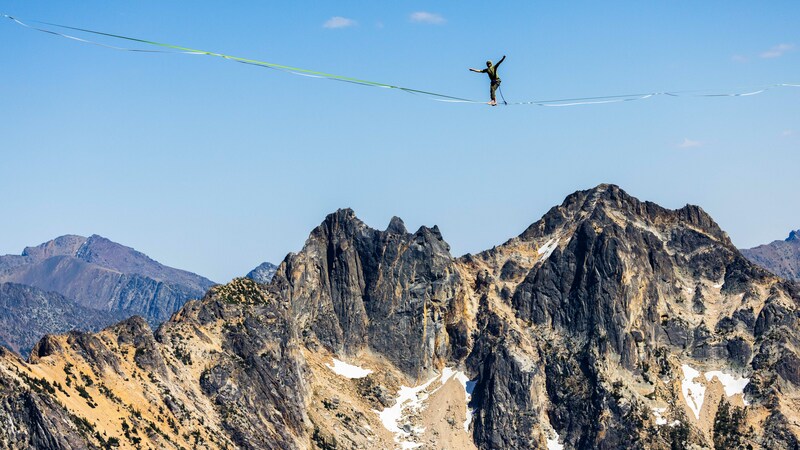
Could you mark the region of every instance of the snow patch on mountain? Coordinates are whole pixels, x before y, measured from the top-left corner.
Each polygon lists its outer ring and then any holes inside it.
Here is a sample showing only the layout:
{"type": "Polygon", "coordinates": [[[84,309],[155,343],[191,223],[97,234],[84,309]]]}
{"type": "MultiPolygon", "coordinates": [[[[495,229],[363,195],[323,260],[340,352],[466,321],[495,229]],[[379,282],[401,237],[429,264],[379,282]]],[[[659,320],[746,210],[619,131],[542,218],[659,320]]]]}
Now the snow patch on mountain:
{"type": "Polygon", "coordinates": [[[558,237],[551,239],[540,248],[539,248],[537,253],[541,256],[540,260],[545,260],[550,257],[553,252],[558,246],[558,237]]]}
{"type": "Polygon", "coordinates": [[[356,379],[363,378],[372,373],[372,370],[349,364],[333,357],[333,365],[327,364],[324,364],[335,373],[341,376],[351,379],[356,379]]]}
{"type": "Polygon", "coordinates": [[[720,371],[712,371],[704,373],[706,380],[710,382],[716,377],[724,387],[725,394],[728,398],[738,394],[742,395],[743,401],[746,407],[749,403],[744,398],[744,388],[746,387],[750,380],[749,378],[739,377],[732,374],[720,371]]]}
{"type": "Polygon", "coordinates": [[[553,437],[548,437],[546,440],[547,450],[563,450],[564,448],[563,444],[559,443],[560,436],[553,429],[553,437]]]}
{"type": "Polygon", "coordinates": [[[681,382],[681,387],[684,398],[687,404],[694,414],[696,419],[699,420],[702,407],[705,395],[705,386],[699,382],[694,381],[695,379],[700,378],[700,372],[687,364],[683,364],[682,367],[684,377],[681,382]]]}

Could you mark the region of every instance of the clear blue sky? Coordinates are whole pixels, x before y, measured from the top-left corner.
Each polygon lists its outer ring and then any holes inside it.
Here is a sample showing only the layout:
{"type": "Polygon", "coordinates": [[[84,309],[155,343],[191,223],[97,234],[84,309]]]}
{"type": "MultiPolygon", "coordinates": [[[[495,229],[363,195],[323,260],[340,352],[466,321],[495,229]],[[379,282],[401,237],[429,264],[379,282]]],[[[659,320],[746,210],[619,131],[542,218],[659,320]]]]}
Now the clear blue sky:
{"type": "MultiPolygon", "coordinates": [[[[514,236],[573,191],[605,182],[618,184],[633,195],[674,209],[690,202],[706,208],[739,246],[746,247],[784,237],[800,224],[797,194],[800,189],[800,88],[788,88],[746,98],[656,98],[640,102],[563,108],[507,107],[439,103],[404,93],[296,76],[210,57],[117,52],[28,30],[4,19],[0,24],[0,193],[2,197],[0,253],[14,253],[62,234],[99,234],[144,252],[162,262],[223,281],[245,273],[264,260],[280,262],[287,252],[300,250],[311,229],[337,208],[352,207],[368,225],[383,229],[394,214],[404,218],[409,229],[438,224],[455,255],[483,250],[514,236]]],[[[509,55],[501,70],[504,94],[508,100],[533,100],[671,90],[739,87],[800,81],[800,1],[640,2],[360,2],[58,1],[0,0],[0,12],[23,18],[55,22],[478,99],[487,98],[488,79],[466,69],[509,55]],[[340,18],[336,29],[323,26],[335,16],[340,18]]]]}

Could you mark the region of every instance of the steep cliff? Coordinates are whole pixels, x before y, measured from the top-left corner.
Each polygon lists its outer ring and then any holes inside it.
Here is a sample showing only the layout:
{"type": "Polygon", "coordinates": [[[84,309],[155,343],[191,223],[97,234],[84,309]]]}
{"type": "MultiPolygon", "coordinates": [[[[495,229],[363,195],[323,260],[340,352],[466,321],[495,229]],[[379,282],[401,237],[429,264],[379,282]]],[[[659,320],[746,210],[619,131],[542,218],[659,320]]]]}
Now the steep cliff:
{"type": "Polygon", "coordinates": [[[355,355],[367,349],[378,353],[412,377],[425,375],[451,357],[447,326],[454,326],[459,319],[459,310],[463,308],[463,298],[457,296],[461,281],[448,247],[437,228],[421,228],[414,234],[408,233],[399,218],[394,218],[385,232],[372,229],[356,218],[352,210],[341,210],[325,219],[322,225],[314,230],[300,253],[288,256],[271,282],[292,305],[300,328],[308,331],[307,341],[316,341],[338,354],[355,355]]]}
{"type": "Polygon", "coordinates": [[[557,435],[566,448],[661,448],[712,447],[722,436],[716,422],[730,420],[719,416],[719,402],[734,404],[738,415],[732,441],[767,448],[793,448],[797,445],[796,398],[797,287],[778,279],[744,259],[720,229],[699,207],[689,206],[672,211],[632,198],[615,186],[602,185],[594,189],[573,194],[518,237],[490,251],[461,259],[472,273],[482,274],[476,281],[482,294],[478,328],[493,331],[480,335],[467,364],[478,373],[475,439],[486,448],[532,448],[557,435]],[[528,411],[516,416],[507,411],[528,411]]]}

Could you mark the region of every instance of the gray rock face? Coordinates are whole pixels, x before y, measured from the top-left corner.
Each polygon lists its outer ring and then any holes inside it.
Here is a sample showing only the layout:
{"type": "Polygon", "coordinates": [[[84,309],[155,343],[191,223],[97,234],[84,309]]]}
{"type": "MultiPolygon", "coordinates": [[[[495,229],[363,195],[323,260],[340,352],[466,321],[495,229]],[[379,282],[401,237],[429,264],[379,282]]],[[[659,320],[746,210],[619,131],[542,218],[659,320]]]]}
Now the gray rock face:
{"type": "MultiPolygon", "coordinates": [[[[773,276],[747,262],[708,215],[692,205],[673,212],[632,198],[613,185],[574,194],[506,246],[558,238],[563,242],[543,262],[535,264],[509,296],[517,318],[532,326],[527,342],[537,350],[526,352],[533,364],[526,365],[519,352],[518,336],[492,314],[479,315],[479,329],[487,330],[479,336],[468,363],[480,375],[475,397],[477,404],[475,438],[481,448],[533,448],[536,411],[550,403],[545,416],[568,448],[685,448],[691,443],[703,442],[682,421],[668,433],[647,431],[645,424],[651,415],[646,398],[630,394],[628,383],[614,380],[632,376],[654,386],[654,395],[663,389],[660,381],[680,378],[680,369],[663,355],[674,355],[672,361],[687,358],[752,373],[754,390],[775,401],[775,397],[758,387],[762,381],[772,385],[797,386],[797,356],[792,346],[780,342],[798,342],[797,287],[775,282],[773,276]],[[742,304],[707,312],[717,288],[721,296],[742,294],[742,304]],[[535,398],[537,379],[544,381],[547,396],[535,398]],[[756,286],[772,286],[768,298],[758,294],[756,286]],[[533,418],[518,417],[508,411],[530,411],[533,418]],[[620,368],[610,371],[608,361],[618,361],[620,368]],[[754,323],[753,306],[763,308],[754,323]],[[706,321],[719,323],[716,330],[709,329],[706,321]],[[764,339],[767,327],[772,338],[764,339]],[[761,341],[761,348],[750,347],[761,341]]],[[[775,448],[791,448],[795,439],[777,419],[768,426],[780,428],[782,432],[763,432],[761,438],[775,448]]],[[[499,271],[499,279],[512,278],[520,271],[506,263],[499,271]]],[[[490,262],[505,250],[501,247],[473,258],[490,262]]]]}
{"type": "Polygon", "coordinates": [[[97,331],[124,318],[125,312],[106,312],[80,306],[74,301],[54,292],[48,292],[34,287],[12,283],[0,283],[0,344],[26,357],[40,338],[46,334],[64,333],[76,328],[86,331],[97,331]]]}
{"type": "Polygon", "coordinates": [[[524,353],[518,350],[519,338],[503,319],[486,309],[482,309],[478,317],[478,324],[485,326],[484,331],[477,340],[466,364],[477,376],[477,384],[473,393],[471,407],[475,407],[473,434],[475,442],[479,448],[538,448],[537,441],[534,431],[539,427],[539,419],[543,405],[539,403],[529,388],[545,379],[543,369],[524,353]],[[524,414],[508,413],[511,411],[526,411],[524,414]]]}
{"type": "Polygon", "coordinates": [[[435,362],[447,359],[450,352],[447,328],[459,321],[454,311],[458,310],[457,286],[461,283],[447,245],[436,227],[423,227],[413,234],[407,233],[400,219],[394,219],[386,231],[373,230],[356,218],[352,210],[345,209],[330,215],[311,235],[300,253],[288,256],[277,272],[272,282],[291,303],[301,329],[333,351],[351,355],[368,348],[381,354],[409,375],[416,377],[431,370],[435,362]]]}
{"type": "Polygon", "coordinates": [[[243,279],[237,280],[218,290],[212,290],[203,302],[192,302],[182,311],[179,322],[167,322],[158,332],[155,339],[174,346],[180,342],[182,325],[196,323],[207,325],[219,321],[241,324],[224,332],[222,345],[223,357],[208,365],[199,379],[201,390],[213,403],[224,419],[223,425],[237,448],[250,449],[273,448],[299,449],[304,447],[297,441],[306,431],[305,403],[307,395],[303,378],[305,364],[300,349],[297,330],[288,305],[259,292],[259,287],[243,279]],[[241,293],[247,296],[249,304],[243,307],[235,302],[241,293]]]}
{"type": "MultiPolygon", "coordinates": [[[[574,233],[563,250],[556,250],[544,263],[533,268],[514,293],[512,303],[519,314],[537,324],[548,324],[582,339],[603,341],[603,346],[619,355],[627,368],[633,369],[636,363],[635,341],[671,343],[681,331],[674,326],[660,327],[659,306],[666,297],[681,298],[679,274],[688,269],[692,278],[720,279],[744,271],[747,280],[766,278],[766,273],[750,267],[737,252],[728,239],[702,210],[690,206],[673,212],[634,199],[617,188],[584,194],[581,209],[592,209],[587,218],[579,222],[574,233]],[[629,268],[636,269],[636,283],[626,283],[623,277],[629,268]],[[656,235],[659,227],[668,227],[668,239],[664,244],[656,235]],[[630,310],[634,295],[642,295],[644,302],[635,310],[630,310]],[[648,325],[636,327],[637,339],[630,332],[636,323],[648,325]]],[[[696,302],[701,304],[698,286],[690,286],[696,302]]],[[[546,215],[544,229],[554,219],[546,215]]],[[[536,234],[528,231],[526,237],[532,237],[536,234]]],[[[678,342],[685,343],[686,339],[677,338],[678,342]]],[[[693,311],[699,312],[693,303],[693,311]]]]}
{"type": "Polygon", "coordinates": [[[200,298],[214,282],[192,273],[167,267],[132,249],[115,243],[96,235],[86,238],[68,235],[34,247],[27,247],[21,255],[0,256],[0,282],[12,282],[29,285],[48,291],[56,292],[76,301],[82,306],[96,310],[140,314],[152,323],[157,324],[165,320],[184,303],[191,298],[200,298]]]}
{"type": "Polygon", "coordinates": [[[277,270],[277,266],[273,264],[268,262],[264,262],[254,269],[247,274],[246,277],[255,281],[259,283],[266,284],[270,282],[274,276],[277,270]]]}
{"type": "Polygon", "coordinates": [[[83,245],[87,242],[87,238],[75,235],[65,235],[35,247],[27,247],[22,251],[22,256],[28,258],[33,262],[43,261],[48,258],[56,256],[72,256],[76,255],[83,245]]]}
{"type": "Polygon", "coordinates": [[[754,263],[780,276],[790,280],[800,281],[800,230],[790,232],[788,238],[782,241],[776,241],[749,249],[742,250],[742,254],[754,263]]]}

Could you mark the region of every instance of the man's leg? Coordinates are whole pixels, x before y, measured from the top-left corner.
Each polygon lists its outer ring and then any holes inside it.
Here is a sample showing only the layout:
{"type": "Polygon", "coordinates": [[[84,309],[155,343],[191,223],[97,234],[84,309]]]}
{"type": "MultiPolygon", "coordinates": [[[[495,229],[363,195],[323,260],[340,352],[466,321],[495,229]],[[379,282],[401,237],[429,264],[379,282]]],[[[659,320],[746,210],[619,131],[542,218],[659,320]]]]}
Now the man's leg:
{"type": "Polygon", "coordinates": [[[490,104],[492,105],[496,105],[496,92],[498,85],[494,83],[491,83],[490,90],[490,94],[491,100],[490,104]]]}

